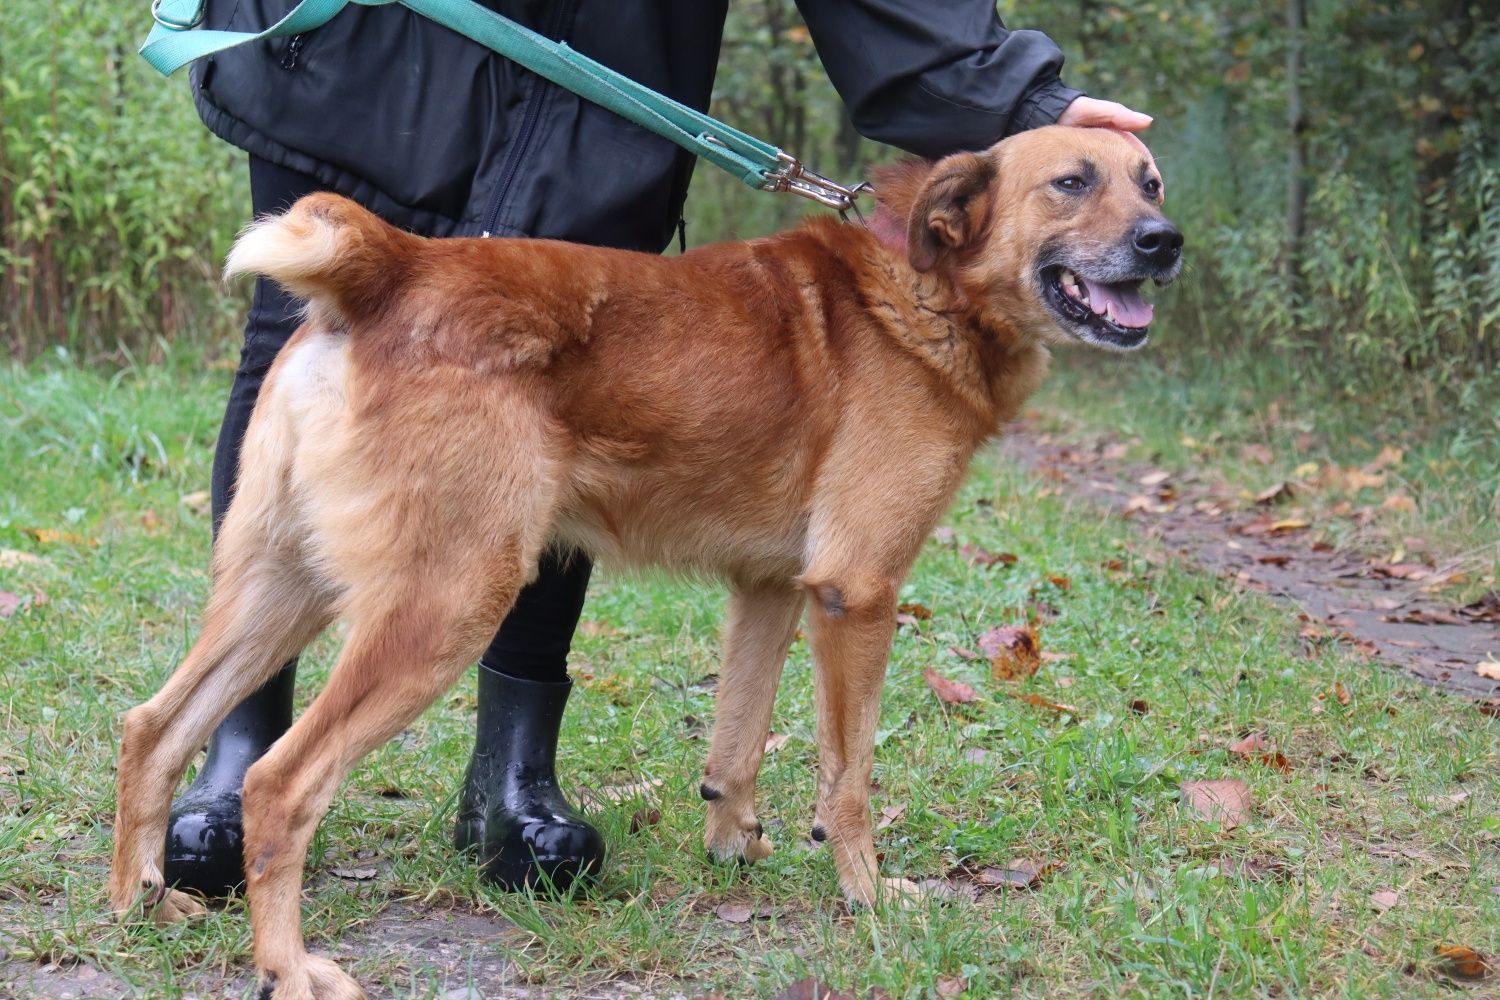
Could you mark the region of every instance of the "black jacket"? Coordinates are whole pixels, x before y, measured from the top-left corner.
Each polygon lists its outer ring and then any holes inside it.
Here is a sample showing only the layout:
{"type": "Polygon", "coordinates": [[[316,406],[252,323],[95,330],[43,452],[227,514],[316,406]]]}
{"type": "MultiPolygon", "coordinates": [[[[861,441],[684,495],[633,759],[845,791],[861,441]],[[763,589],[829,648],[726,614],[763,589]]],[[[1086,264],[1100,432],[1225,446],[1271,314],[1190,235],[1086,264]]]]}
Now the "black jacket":
{"type": "MultiPolygon", "coordinates": [[[[587,102],[405,8],[394,5],[347,8],[328,24],[307,35],[242,46],[197,62],[191,74],[198,111],[212,132],[254,155],[313,176],[399,225],[433,235],[537,236],[654,251],[668,245],[685,197],[694,158],[666,140],[587,102]]],[[[1044,34],[1004,29],[990,0],[800,0],[799,4],[825,68],[863,135],[927,157],[987,145],[1013,132],[1053,122],[1078,92],[1059,82],[1062,54],[1044,34]]],[[[690,106],[708,107],[728,0],[482,0],[486,5],[690,106]]],[[[208,0],[206,26],[256,31],[282,17],[294,0],[208,0]]]]}

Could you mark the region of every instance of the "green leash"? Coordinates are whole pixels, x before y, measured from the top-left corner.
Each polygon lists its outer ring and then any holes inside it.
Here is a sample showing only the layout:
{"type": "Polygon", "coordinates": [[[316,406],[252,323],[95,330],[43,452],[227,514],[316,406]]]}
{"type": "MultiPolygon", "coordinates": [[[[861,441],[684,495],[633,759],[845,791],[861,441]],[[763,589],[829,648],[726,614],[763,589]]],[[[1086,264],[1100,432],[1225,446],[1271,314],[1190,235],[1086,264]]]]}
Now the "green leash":
{"type": "Polygon", "coordinates": [[[858,211],[854,202],[864,185],[848,188],[804,168],[797,159],[774,146],[647,88],[565,45],[530,30],[470,0],[303,0],[278,22],[257,33],[199,29],[206,0],[153,0],[152,15],[156,23],[139,52],[160,73],[168,75],[195,59],[252,41],[306,33],[325,24],[351,3],[368,7],[398,3],[508,58],[536,74],[675,143],[760,190],[794,193],[843,212],[858,211]]]}

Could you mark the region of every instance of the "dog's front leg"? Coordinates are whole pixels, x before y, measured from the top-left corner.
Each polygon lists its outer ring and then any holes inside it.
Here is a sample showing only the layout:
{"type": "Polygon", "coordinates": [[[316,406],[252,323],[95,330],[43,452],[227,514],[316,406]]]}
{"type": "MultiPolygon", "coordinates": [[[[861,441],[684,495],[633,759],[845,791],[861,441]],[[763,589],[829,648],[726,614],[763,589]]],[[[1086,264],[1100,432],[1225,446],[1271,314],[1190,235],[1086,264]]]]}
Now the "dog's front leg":
{"type": "Polygon", "coordinates": [[[819,573],[816,568],[803,577],[813,596],[809,613],[810,635],[815,661],[815,690],[818,718],[821,778],[815,838],[829,842],[844,893],[853,905],[872,905],[884,898],[901,898],[915,893],[915,885],[904,880],[879,878],[870,820],[869,794],[881,694],[895,623],[895,606],[899,577],[869,569],[819,573]]]}
{"type": "Polygon", "coordinates": [[[729,602],[714,728],[700,794],[709,802],[705,844],[710,856],[718,860],[758,861],[770,855],[772,847],[755,815],[755,786],[765,747],[775,695],[788,649],[805,601],[803,591],[789,583],[785,585],[736,586],[729,602]]]}

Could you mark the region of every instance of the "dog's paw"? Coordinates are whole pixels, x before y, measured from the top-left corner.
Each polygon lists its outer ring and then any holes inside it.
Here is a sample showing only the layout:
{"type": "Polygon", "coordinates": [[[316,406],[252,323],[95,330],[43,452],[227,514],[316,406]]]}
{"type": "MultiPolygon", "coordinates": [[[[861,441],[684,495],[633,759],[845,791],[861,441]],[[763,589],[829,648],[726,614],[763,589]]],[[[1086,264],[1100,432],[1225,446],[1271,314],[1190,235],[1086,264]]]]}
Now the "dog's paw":
{"type": "Polygon", "coordinates": [[[774,843],[764,835],[763,829],[758,822],[748,829],[736,827],[716,837],[712,829],[704,842],[711,858],[716,861],[727,862],[753,863],[765,859],[773,853],[774,843]]]}
{"type": "Polygon", "coordinates": [[[356,981],[331,960],[315,956],[306,956],[300,974],[278,976],[268,975],[262,977],[257,1000],[367,1000],[367,995],[356,981]]]}
{"type": "Polygon", "coordinates": [[[204,903],[197,897],[178,890],[167,890],[152,908],[150,912],[152,920],[158,927],[203,916],[208,912],[204,903]]]}

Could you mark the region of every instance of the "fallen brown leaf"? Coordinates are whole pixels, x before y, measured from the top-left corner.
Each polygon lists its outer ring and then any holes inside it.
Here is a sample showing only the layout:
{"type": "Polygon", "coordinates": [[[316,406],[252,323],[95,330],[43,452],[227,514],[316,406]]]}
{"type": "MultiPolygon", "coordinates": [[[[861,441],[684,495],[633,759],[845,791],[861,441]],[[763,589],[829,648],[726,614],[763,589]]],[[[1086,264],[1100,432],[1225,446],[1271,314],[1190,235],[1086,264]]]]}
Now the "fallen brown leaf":
{"type": "Polygon", "coordinates": [[[44,528],[23,528],[22,531],[41,544],[65,544],[89,546],[98,546],[97,539],[84,537],[76,533],[44,528]]]}
{"type": "Polygon", "coordinates": [[[898,614],[906,614],[918,620],[930,620],[933,616],[932,610],[919,603],[903,603],[898,606],[897,610],[898,614]]]}
{"type": "Polygon", "coordinates": [[[982,635],[978,642],[980,649],[990,658],[993,677],[1000,680],[1015,680],[1029,677],[1035,674],[1041,662],[1039,641],[1035,632],[1030,626],[1001,626],[990,630],[982,635]]]}
{"type": "Polygon", "coordinates": [[[1291,484],[1283,481],[1265,489],[1255,495],[1254,500],[1256,505],[1267,506],[1290,499],[1295,494],[1291,484]]]}
{"type": "Polygon", "coordinates": [[[1370,895],[1370,902],[1377,912],[1384,913],[1399,904],[1400,896],[1395,889],[1379,889],[1370,895]]]}
{"type": "Polygon", "coordinates": [[[1377,563],[1372,566],[1372,572],[1377,576],[1394,579],[1421,580],[1427,577],[1431,572],[1430,568],[1422,564],[1408,563],[1401,563],[1391,564],[1377,563]]]}
{"type": "Polygon", "coordinates": [[[944,998],[962,995],[968,988],[968,983],[965,978],[957,976],[941,976],[936,980],[935,987],[936,996],[944,998]]]}
{"type": "MultiPolygon", "coordinates": [[[[1483,595],[1476,601],[1457,609],[1458,613],[1469,619],[1477,621],[1486,621],[1500,625],[1500,591],[1491,590],[1483,595]]],[[[0,551],[0,557],[5,554],[0,551]]],[[[4,562],[0,562],[2,568],[4,562]]]]}
{"type": "Polygon", "coordinates": [[[1139,484],[1145,487],[1152,487],[1157,486],[1165,482],[1171,477],[1171,472],[1164,470],[1155,470],[1143,476],[1138,480],[1139,484]]]}
{"type": "Polygon", "coordinates": [[[1342,682],[1336,682],[1332,690],[1335,698],[1340,705],[1347,706],[1351,703],[1352,698],[1348,690],[1342,682]]]}
{"type": "Polygon", "coordinates": [[[1012,565],[1018,561],[1018,557],[1014,554],[1007,552],[993,553],[973,544],[964,544],[959,550],[961,556],[971,563],[983,567],[988,567],[998,564],[1006,566],[1012,565]]]}
{"type": "Polygon", "coordinates": [[[1291,773],[1291,765],[1284,755],[1272,747],[1263,733],[1255,732],[1230,745],[1228,749],[1230,753],[1249,759],[1256,760],[1265,765],[1283,773],[1291,773]]]}
{"type": "Polygon", "coordinates": [[[1382,509],[1403,512],[1414,512],[1417,508],[1416,502],[1410,496],[1403,494],[1393,494],[1386,497],[1381,504],[1382,509]]]}
{"type": "Polygon", "coordinates": [[[853,994],[837,990],[813,978],[807,978],[793,983],[775,996],[773,1000],[857,1000],[853,994]]]}
{"type": "Polygon", "coordinates": [[[1138,715],[1146,715],[1150,710],[1150,706],[1149,702],[1143,699],[1135,699],[1130,702],[1129,707],[1131,712],[1138,715]]]}
{"type": "Polygon", "coordinates": [[[1063,703],[1053,702],[1039,695],[1031,693],[1013,694],[1017,699],[1039,708],[1060,714],[1067,714],[1075,716],[1081,715],[1076,707],[1063,703]]]}
{"type": "Polygon", "coordinates": [[[928,685],[944,704],[967,704],[976,701],[978,697],[976,692],[970,685],[944,677],[933,668],[928,667],[923,674],[928,685]]]}
{"type": "Polygon", "coordinates": [[[1240,456],[1243,461],[1252,461],[1264,465],[1269,465],[1274,460],[1274,456],[1270,448],[1260,443],[1249,443],[1241,447],[1240,456]]]}
{"type": "Polygon", "coordinates": [[[630,822],[629,832],[634,835],[647,827],[660,823],[662,815],[659,809],[653,808],[638,809],[633,813],[630,822]]]}
{"type": "Polygon", "coordinates": [[[874,828],[878,831],[886,829],[900,819],[907,810],[907,803],[898,803],[882,807],[880,811],[881,817],[874,828]]]}
{"type": "Polygon", "coordinates": [[[346,867],[341,866],[333,868],[333,874],[340,878],[357,881],[371,880],[378,875],[378,869],[373,867],[346,867]]]}
{"type": "Polygon", "coordinates": [[[1000,867],[986,867],[975,873],[973,877],[976,883],[983,886],[1016,890],[1028,890],[1037,888],[1045,877],[1060,868],[1061,862],[1017,858],[1000,867]]]}
{"type": "Polygon", "coordinates": [[[715,907],[714,912],[719,919],[726,922],[738,924],[748,922],[754,914],[753,910],[748,904],[732,902],[725,902],[715,907]]]}
{"type": "Polygon", "coordinates": [[[202,516],[207,515],[211,508],[211,493],[207,490],[198,490],[180,496],[180,503],[193,513],[202,516]]]}
{"type": "Polygon", "coordinates": [[[1441,972],[1456,979],[1475,980],[1482,979],[1488,976],[1492,970],[1490,964],[1484,957],[1468,946],[1440,945],[1433,949],[1438,958],[1438,967],[1441,972]]]}
{"type": "Polygon", "coordinates": [[[1368,474],[1379,473],[1382,469],[1402,463],[1404,455],[1403,449],[1388,445],[1383,447],[1377,457],[1363,467],[1361,471],[1368,474]]]}
{"type": "Polygon", "coordinates": [[[0,569],[13,569],[23,565],[42,565],[48,563],[44,559],[31,553],[10,549],[0,549],[0,569]]]}
{"type": "Polygon", "coordinates": [[[1500,662],[1491,659],[1481,662],[1475,666],[1475,671],[1477,675],[1491,680],[1500,681],[1500,662]]]}
{"type": "Polygon", "coordinates": [[[10,618],[20,607],[22,603],[22,599],[19,595],[6,591],[0,591],[0,618],[10,618]]]}
{"type": "Polygon", "coordinates": [[[1184,782],[1181,788],[1185,801],[1201,819],[1219,821],[1227,831],[1242,825],[1249,819],[1252,806],[1251,794],[1245,782],[1237,779],[1220,779],[1222,780],[1184,782]]]}
{"type": "Polygon", "coordinates": [[[791,734],[779,734],[771,731],[767,736],[764,748],[764,754],[770,754],[776,752],[787,744],[791,738],[791,734]]]}

